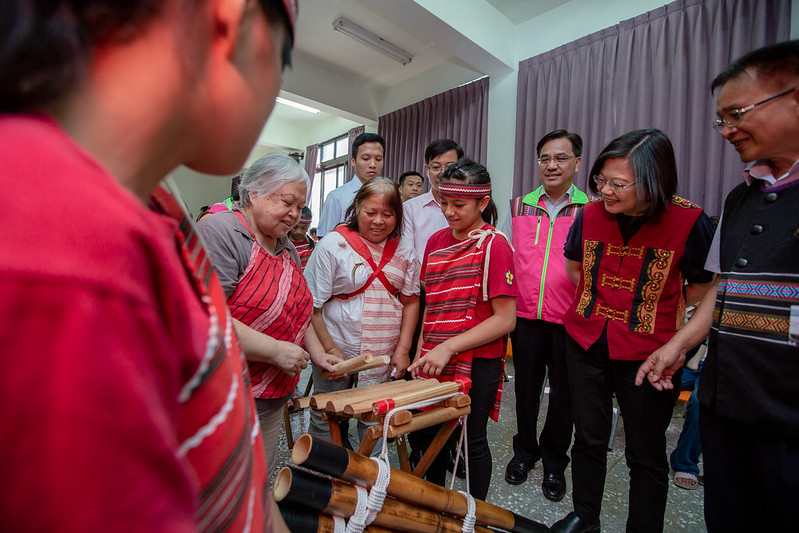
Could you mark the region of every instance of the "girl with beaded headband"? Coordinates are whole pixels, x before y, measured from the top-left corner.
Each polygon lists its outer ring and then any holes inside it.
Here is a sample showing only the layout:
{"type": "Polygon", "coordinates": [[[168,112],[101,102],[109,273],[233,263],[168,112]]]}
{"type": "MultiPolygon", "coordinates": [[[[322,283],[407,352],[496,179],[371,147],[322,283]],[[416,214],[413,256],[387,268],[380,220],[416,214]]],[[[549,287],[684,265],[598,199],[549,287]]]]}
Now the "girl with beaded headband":
{"type": "MultiPolygon", "coordinates": [[[[441,208],[450,226],[432,235],[428,243],[423,260],[421,279],[426,283],[427,301],[420,345],[414,362],[409,368],[415,377],[435,377],[441,380],[465,380],[472,400],[467,435],[468,455],[467,470],[471,495],[485,500],[490,483],[492,464],[486,431],[488,418],[497,421],[507,335],[515,326],[516,315],[514,275],[511,246],[507,239],[493,227],[496,217],[496,209],[491,198],[491,178],[486,168],[471,159],[463,158],[446,170],[439,180],[441,208]]],[[[428,480],[443,484],[445,473],[445,454],[441,454],[428,472],[428,480]]],[[[428,432],[413,438],[415,448],[427,445],[437,427],[428,432]]]]}

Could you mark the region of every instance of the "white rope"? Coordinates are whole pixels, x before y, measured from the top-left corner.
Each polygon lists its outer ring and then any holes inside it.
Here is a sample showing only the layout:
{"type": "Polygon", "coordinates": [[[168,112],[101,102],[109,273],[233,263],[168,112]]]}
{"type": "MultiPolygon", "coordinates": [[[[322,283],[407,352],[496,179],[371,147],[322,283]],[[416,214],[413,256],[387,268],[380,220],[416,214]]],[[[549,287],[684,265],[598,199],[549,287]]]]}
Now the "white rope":
{"type": "Polygon", "coordinates": [[[462,533],[473,533],[476,520],[476,506],[474,498],[467,492],[458,491],[466,497],[467,503],[467,513],[463,520],[462,529],[462,533]]]}
{"type": "Polygon", "coordinates": [[[464,415],[463,420],[462,429],[457,448],[456,458],[450,485],[450,490],[454,490],[454,485],[458,464],[461,457],[461,450],[463,450],[463,457],[466,475],[466,491],[470,492],[468,452],[468,441],[467,437],[468,433],[467,428],[468,415],[464,415]]]}
{"type": "Polygon", "coordinates": [[[346,533],[346,522],[342,517],[338,516],[333,516],[334,524],[334,533],[346,533]]]}
{"type": "Polygon", "coordinates": [[[366,525],[366,521],[368,512],[367,505],[368,492],[364,487],[356,485],[357,497],[356,507],[346,526],[346,533],[362,533],[366,525]]]}
{"type": "MultiPolygon", "coordinates": [[[[429,406],[457,395],[459,392],[445,395],[394,408],[385,415],[383,429],[383,442],[380,457],[371,459],[378,465],[378,477],[369,491],[364,487],[356,485],[357,500],[355,510],[346,525],[344,520],[340,517],[334,517],[335,533],[362,533],[366,526],[372,523],[382,509],[387,493],[387,489],[390,482],[390,472],[387,443],[391,417],[397,412],[429,406]]],[[[471,529],[464,529],[465,533],[472,533],[474,528],[474,503],[471,499],[472,518],[471,523],[471,529]]]]}

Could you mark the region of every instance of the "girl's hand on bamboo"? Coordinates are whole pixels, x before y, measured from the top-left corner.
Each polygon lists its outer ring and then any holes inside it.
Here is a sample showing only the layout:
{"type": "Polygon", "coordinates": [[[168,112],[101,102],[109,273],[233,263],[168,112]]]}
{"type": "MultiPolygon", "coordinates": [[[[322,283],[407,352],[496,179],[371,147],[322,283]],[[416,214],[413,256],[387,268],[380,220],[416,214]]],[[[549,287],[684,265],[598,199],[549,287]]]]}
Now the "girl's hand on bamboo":
{"type": "Polygon", "coordinates": [[[412,374],[414,378],[418,378],[420,372],[428,376],[439,376],[455,352],[448,348],[446,342],[437,346],[428,352],[422,357],[417,359],[408,369],[412,374]]]}
{"type": "MultiPolygon", "coordinates": [[[[320,370],[333,371],[333,365],[347,360],[347,358],[341,350],[335,346],[334,346],[326,351],[325,360],[331,364],[328,366],[319,366],[320,370]]],[[[331,375],[327,377],[328,380],[339,381],[350,377],[346,374],[341,374],[331,375]]]]}

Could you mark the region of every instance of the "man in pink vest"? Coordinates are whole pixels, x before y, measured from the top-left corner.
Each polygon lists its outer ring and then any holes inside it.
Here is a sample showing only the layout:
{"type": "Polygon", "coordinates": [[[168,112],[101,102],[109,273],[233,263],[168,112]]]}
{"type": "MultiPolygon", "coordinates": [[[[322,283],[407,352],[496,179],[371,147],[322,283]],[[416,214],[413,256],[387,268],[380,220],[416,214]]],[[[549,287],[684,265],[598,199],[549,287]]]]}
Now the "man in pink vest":
{"type": "Polygon", "coordinates": [[[530,193],[512,200],[510,214],[502,230],[511,238],[515,250],[514,263],[519,289],[516,330],[511,334],[516,380],[515,392],[516,398],[517,432],[513,439],[514,456],[506,467],[505,481],[514,485],[522,483],[540,458],[544,467],[543,495],[551,501],[562,501],[566,491],[565,470],[569,462],[567,451],[570,445],[573,425],[570,410],[565,358],[565,331],[561,320],[574,295],[575,287],[566,274],[563,256],[563,247],[575,216],[590,198],[571,183],[581,164],[582,140],[578,134],[559,129],[546,134],[536,145],[542,185],[530,193]],[[536,438],[541,392],[548,370],[550,383],[549,406],[539,442],[536,438]]]}

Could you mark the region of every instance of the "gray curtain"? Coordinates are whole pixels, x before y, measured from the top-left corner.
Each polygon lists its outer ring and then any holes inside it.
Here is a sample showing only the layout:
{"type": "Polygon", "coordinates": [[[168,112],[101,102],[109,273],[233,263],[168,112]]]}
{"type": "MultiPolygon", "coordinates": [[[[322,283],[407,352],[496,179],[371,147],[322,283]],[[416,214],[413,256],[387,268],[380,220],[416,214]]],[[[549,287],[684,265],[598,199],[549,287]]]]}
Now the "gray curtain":
{"type": "MultiPolygon", "coordinates": [[[[360,125],[348,131],[348,152],[351,156],[353,142],[358,135],[364,133],[365,129],[364,125],[360,125]]],[[[348,168],[347,172],[346,181],[353,179],[355,175],[355,170],[350,157],[348,160],[348,168]]]]}
{"type": "MultiPolygon", "coordinates": [[[[386,161],[383,174],[395,180],[404,172],[410,170],[423,171],[425,149],[430,142],[439,138],[451,138],[462,146],[466,155],[484,164],[486,160],[487,144],[487,121],[489,78],[485,77],[476,81],[442,93],[380,117],[377,130],[386,140],[386,161]]],[[[424,189],[428,188],[427,181],[424,189]]]]}
{"type": "Polygon", "coordinates": [[[663,130],[674,144],[679,174],[679,194],[703,206],[710,216],[719,214],[726,194],[740,181],[743,166],[734,150],[710,125],[715,116],[715,100],[708,90],[712,79],[734,59],[755,48],[790,39],[790,2],[785,0],[680,0],[522,62],[519,69],[513,196],[529,192],[540,184],[535,149],[538,139],[551,130],[562,128],[579,133],[584,141],[581,169],[574,183],[585,190],[591,165],[600,152],[612,139],[634,129],[654,127],[663,130]]]}
{"type": "MultiPolygon", "coordinates": [[[[311,190],[313,190],[313,184],[315,176],[316,171],[317,159],[320,147],[320,144],[314,144],[306,147],[305,160],[305,169],[311,181],[311,190]]],[[[310,197],[310,190],[309,195],[310,197]]]]}

